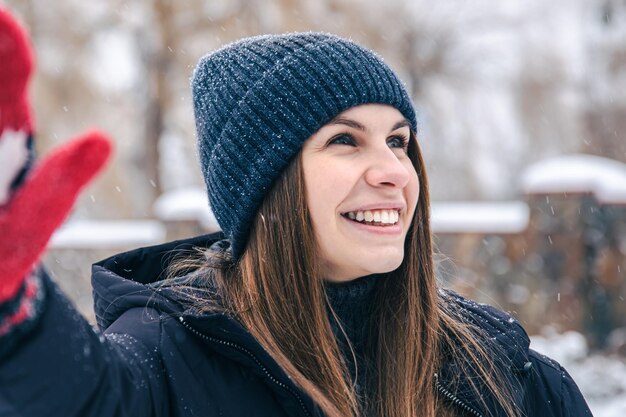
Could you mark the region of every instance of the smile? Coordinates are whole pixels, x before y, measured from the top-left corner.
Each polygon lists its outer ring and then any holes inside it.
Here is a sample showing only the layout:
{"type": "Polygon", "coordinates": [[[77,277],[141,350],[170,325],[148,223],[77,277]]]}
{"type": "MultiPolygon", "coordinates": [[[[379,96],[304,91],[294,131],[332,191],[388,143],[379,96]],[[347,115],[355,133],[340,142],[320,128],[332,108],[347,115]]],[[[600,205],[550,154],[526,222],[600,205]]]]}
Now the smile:
{"type": "Polygon", "coordinates": [[[377,226],[391,226],[397,224],[399,219],[399,211],[394,209],[386,209],[382,210],[376,210],[354,211],[342,214],[342,216],[359,223],[377,226]]]}

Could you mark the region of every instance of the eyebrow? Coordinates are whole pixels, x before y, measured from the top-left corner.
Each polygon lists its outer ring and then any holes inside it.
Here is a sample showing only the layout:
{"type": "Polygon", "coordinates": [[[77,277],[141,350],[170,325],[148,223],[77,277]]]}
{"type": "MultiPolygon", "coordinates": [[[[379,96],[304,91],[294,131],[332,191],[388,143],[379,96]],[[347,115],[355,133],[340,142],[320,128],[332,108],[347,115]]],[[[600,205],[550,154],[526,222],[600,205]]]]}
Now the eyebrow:
{"type": "MultiPolygon", "coordinates": [[[[345,125],[352,128],[365,132],[367,132],[367,128],[362,124],[356,121],[350,119],[339,117],[333,119],[327,124],[332,125],[345,125]]],[[[410,127],[410,123],[405,119],[396,123],[395,123],[390,131],[393,131],[403,127],[410,127]]]]}

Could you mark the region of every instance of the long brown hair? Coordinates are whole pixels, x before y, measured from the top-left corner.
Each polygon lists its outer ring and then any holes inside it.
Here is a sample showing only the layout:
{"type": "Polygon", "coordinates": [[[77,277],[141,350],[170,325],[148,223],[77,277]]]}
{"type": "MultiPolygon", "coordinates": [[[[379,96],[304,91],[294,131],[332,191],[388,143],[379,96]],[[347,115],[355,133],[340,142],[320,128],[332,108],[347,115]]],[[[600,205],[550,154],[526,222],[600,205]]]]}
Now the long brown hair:
{"type": "MultiPolygon", "coordinates": [[[[236,262],[223,254],[216,263],[215,254],[207,254],[203,259],[213,259],[208,267],[204,261],[205,277],[216,291],[220,302],[218,307],[213,299],[196,300],[194,307],[200,310],[224,309],[236,316],[285,371],[321,408],[328,417],[350,417],[364,414],[382,417],[433,417],[437,415],[455,415],[455,411],[438,397],[435,385],[435,375],[442,362],[442,352],[447,345],[471,360],[481,379],[510,417],[518,415],[511,405],[509,392],[493,361],[483,348],[484,341],[477,330],[460,320],[438,289],[434,272],[430,224],[428,183],[421,153],[413,133],[409,145],[409,155],[420,180],[420,192],[416,211],[405,242],[405,258],[398,269],[380,276],[376,284],[374,308],[366,356],[373,362],[375,379],[368,382],[372,396],[361,401],[357,395],[330,325],[323,278],[319,269],[319,253],[305,198],[306,194],[300,155],[296,156],[267,195],[257,213],[246,248],[240,260],[236,262]],[[360,408],[360,403],[365,404],[365,411],[360,408]]],[[[178,262],[172,274],[198,266],[188,262],[178,262]]],[[[478,398],[482,398],[477,384],[474,388],[478,398]]]]}

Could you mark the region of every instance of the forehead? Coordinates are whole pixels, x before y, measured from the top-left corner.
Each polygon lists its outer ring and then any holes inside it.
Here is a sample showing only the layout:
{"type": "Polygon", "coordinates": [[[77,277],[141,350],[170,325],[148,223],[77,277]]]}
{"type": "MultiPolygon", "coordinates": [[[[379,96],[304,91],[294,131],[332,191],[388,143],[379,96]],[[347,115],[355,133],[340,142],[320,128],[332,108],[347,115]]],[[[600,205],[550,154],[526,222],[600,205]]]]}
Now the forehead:
{"type": "Polygon", "coordinates": [[[387,128],[396,125],[400,122],[406,122],[406,126],[409,126],[409,123],[399,110],[391,106],[383,104],[365,104],[350,108],[337,115],[329,122],[325,126],[333,125],[342,120],[353,120],[366,127],[373,127],[387,128]]]}

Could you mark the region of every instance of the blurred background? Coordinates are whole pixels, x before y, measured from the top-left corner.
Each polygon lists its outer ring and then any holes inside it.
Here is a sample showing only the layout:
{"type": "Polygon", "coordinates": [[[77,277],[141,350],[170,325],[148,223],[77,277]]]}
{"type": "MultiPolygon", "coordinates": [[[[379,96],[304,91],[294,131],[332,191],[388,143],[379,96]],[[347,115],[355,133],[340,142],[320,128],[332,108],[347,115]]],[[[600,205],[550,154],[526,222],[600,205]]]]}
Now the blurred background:
{"type": "Polygon", "coordinates": [[[32,35],[38,65],[30,93],[35,111],[38,152],[42,155],[88,127],[97,126],[110,134],[116,143],[116,156],[104,174],[84,192],[71,218],[55,236],[45,262],[85,315],[92,319],[89,264],[118,251],[215,230],[195,158],[194,125],[188,80],[199,57],[235,39],[256,34],[311,30],[332,32],[352,39],[377,51],[405,82],[419,112],[419,140],[426,159],[433,203],[433,219],[440,281],[477,300],[500,306],[520,319],[533,338],[534,345],[567,364],[595,409],[596,416],[626,415],[626,348],[626,0],[507,0],[503,1],[349,0],[204,0],[174,0],[85,2],[77,0],[0,0],[2,4],[19,16],[32,35]]]}

